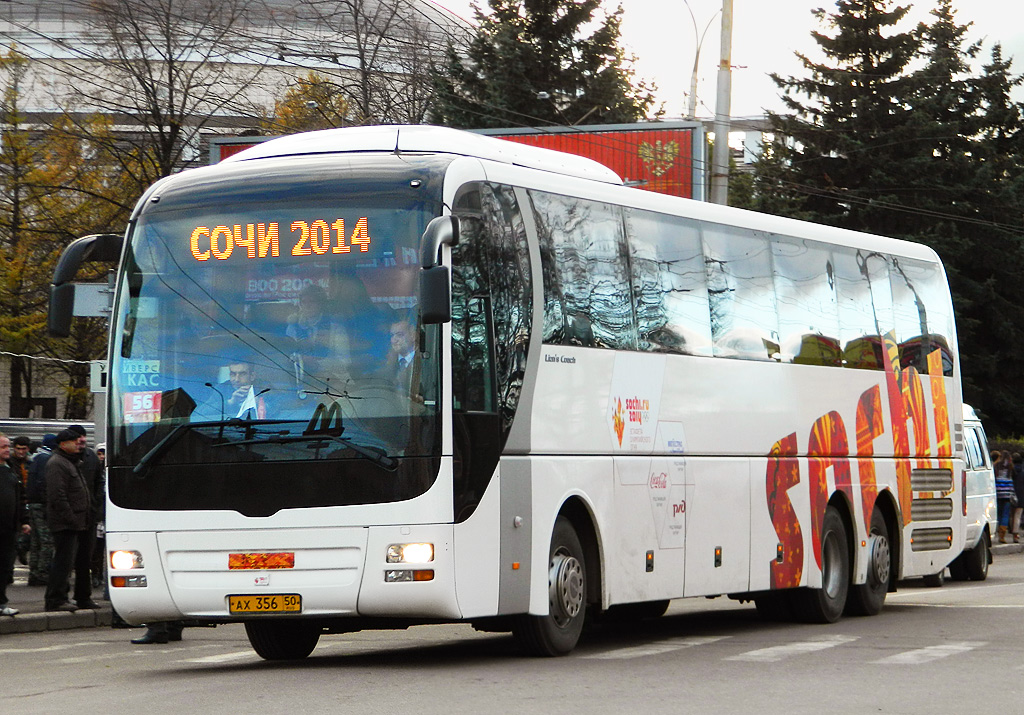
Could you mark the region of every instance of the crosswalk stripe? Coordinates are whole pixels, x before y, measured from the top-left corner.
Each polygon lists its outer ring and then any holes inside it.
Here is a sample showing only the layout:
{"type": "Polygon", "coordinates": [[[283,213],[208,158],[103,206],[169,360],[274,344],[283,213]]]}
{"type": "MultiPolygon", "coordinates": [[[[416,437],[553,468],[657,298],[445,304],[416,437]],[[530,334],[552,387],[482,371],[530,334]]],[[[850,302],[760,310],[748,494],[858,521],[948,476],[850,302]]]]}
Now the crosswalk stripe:
{"type": "Polygon", "coordinates": [[[879,664],[906,664],[913,665],[925,663],[969,651],[987,645],[987,642],[961,642],[927,647],[896,654],[871,662],[879,664]]]}
{"type": "Polygon", "coordinates": [[[729,637],[727,636],[719,636],[717,637],[698,637],[678,638],[661,641],[642,646],[638,646],[615,649],[610,651],[583,656],[586,659],[629,659],[656,655],[719,641],[729,637]]]}
{"type": "Polygon", "coordinates": [[[858,640],[857,636],[831,635],[818,639],[797,642],[750,651],[734,656],[728,657],[724,660],[737,661],[760,662],[776,662],[792,656],[815,652],[838,646],[858,640]]]}
{"type": "Polygon", "coordinates": [[[242,651],[237,651],[197,658],[178,661],[184,663],[211,664],[227,662],[249,657],[258,658],[256,654],[252,649],[242,651]]]}
{"type": "Polygon", "coordinates": [[[34,648],[0,648],[0,654],[34,653],[51,652],[71,649],[86,646],[97,646],[103,643],[98,642],[81,642],[61,644],[34,648]]]}

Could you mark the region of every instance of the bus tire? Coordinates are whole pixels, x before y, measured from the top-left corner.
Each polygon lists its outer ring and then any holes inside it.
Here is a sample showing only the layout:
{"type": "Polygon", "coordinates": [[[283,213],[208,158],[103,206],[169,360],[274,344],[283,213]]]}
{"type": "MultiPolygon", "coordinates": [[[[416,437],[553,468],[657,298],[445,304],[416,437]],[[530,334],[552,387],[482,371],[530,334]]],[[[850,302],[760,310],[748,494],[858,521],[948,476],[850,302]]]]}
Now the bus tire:
{"type": "Polygon", "coordinates": [[[866,616],[877,615],[883,608],[893,571],[892,566],[892,552],[885,516],[876,508],[872,515],[868,539],[869,547],[867,577],[865,583],[851,586],[847,600],[846,612],[851,615],[866,616]]]}
{"type": "Polygon", "coordinates": [[[966,567],[967,575],[971,580],[982,581],[987,579],[989,565],[991,561],[989,545],[987,536],[983,534],[981,538],[975,547],[963,553],[960,558],[962,559],[966,567]]]}
{"type": "Polygon", "coordinates": [[[522,649],[532,655],[547,657],[564,655],[572,651],[580,638],[586,614],[587,598],[587,577],[584,553],[577,534],[570,521],[559,515],[554,525],[549,552],[548,590],[549,600],[549,613],[545,616],[520,615],[514,618],[513,636],[522,649]]]}
{"type": "Polygon", "coordinates": [[[831,623],[837,621],[842,615],[846,604],[850,581],[850,554],[847,535],[843,520],[835,507],[829,505],[826,509],[822,523],[821,534],[822,588],[806,588],[794,593],[799,618],[805,622],[818,623],[831,623]]]}
{"type": "Polygon", "coordinates": [[[967,563],[967,557],[968,551],[963,552],[948,565],[949,575],[950,580],[955,581],[964,581],[969,580],[970,576],[968,572],[967,563]]]}
{"type": "Polygon", "coordinates": [[[255,652],[262,658],[268,660],[297,660],[305,658],[314,650],[320,638],[321,628],[317,624],[295,620],[262,620],[245,622],[246,634],[255,652]]]}

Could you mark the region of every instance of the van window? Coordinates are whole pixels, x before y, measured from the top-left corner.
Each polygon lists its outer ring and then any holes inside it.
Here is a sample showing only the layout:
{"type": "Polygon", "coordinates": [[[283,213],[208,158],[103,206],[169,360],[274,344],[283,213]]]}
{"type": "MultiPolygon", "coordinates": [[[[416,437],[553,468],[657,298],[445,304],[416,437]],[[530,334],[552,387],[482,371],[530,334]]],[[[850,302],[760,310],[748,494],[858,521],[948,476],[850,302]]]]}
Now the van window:
{"type": "Polygon", "coordinates": [[[968,465],[969,469],[981,469],[986,467],[984,453],[982,449],[977,430],[972,427],[968,427],[965,431],[965,442],[968,465]]]}

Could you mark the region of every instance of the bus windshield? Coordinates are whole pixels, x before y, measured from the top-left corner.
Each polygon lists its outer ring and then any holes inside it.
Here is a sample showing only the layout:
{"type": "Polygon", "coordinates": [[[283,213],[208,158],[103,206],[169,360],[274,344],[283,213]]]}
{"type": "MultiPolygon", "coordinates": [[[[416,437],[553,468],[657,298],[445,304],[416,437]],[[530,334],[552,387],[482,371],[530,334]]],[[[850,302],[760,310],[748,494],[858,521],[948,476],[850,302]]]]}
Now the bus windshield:
{"type": "MultiPolygon", "coordinates": [[[[121,279],[110,383],[111,467],[128,470],[111,478],[111,496],[127,505],[162,508],[143,496],[148,491],[166,502],[167,480],[180,480],[196,468],[211,480],[242,466],[250,479],[264,465],[298,462],[369,465],[355,468],[402,476],[404,461],[436,456],[439,359],[436,327],[420,325],[417,318],[419,240],[428,221],[440,213],[440,161],[427,158],[412,161],[391,156],[339,163],[316,158],[281,162],[258,173],[239,167],[235,179],[175,184],[142,212],[133,229],[121,279]]],[[[334,487],[334,498],[320,492],[297,505],[369,502],[414,495],[383,479],[389,486],[378,494],[362,486],[356,496],[334,487]]],[[[323,468],[291,476],[289,480],[324,479],[323,468]]],[[[407,479],[422,488],[423,478],[407,479]]]]}

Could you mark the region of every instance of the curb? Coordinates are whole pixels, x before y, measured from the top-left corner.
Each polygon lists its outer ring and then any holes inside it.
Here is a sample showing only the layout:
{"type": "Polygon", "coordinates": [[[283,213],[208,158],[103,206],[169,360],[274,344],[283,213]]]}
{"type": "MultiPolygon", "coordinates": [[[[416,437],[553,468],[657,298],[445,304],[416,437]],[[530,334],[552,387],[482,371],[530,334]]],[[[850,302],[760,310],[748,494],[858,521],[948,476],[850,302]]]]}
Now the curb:
{"type": "Polygon", "coordinates": [[[0,635],[6,634],[25,633],[111,626],[112,614],[110,610],[106,609],[95,610],[91,609],[83,609],[74,612],[30,613],[23,615],[0,617],[0,635]]]}

